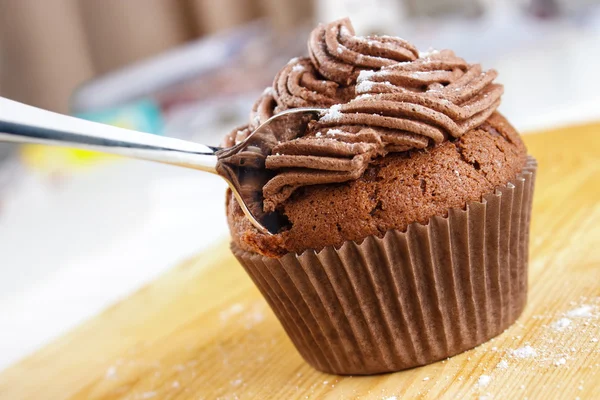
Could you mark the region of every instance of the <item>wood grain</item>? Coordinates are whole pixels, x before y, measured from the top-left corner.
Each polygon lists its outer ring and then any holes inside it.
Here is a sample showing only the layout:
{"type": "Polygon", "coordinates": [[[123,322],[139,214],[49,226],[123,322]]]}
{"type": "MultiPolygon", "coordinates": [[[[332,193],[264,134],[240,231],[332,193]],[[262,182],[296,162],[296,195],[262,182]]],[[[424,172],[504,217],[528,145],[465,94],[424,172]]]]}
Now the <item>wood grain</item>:
{"type": "Polygon", "coordinates": [[[322,374],[304,363],[254,286],[231,255],[225,243],[173,269],[145,288],[0,374],[0,399],[271,399],[321,398],[330,399],[458,398],[501,399],[600,399],[600,124],[594,124],[525,136],[530,151],[539,161],[531,238],[530,291],[528,306],[519,321],[500,336],[477,348],[441,362],[403,372],[367,377],[344,377],[322,374]]]}

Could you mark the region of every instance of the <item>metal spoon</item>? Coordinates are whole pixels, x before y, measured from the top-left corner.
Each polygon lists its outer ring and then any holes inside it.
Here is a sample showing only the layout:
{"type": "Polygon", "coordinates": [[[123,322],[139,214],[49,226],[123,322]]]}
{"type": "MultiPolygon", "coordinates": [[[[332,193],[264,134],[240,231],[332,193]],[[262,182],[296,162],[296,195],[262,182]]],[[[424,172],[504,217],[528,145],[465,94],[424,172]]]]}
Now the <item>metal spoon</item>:
{"type": "Polygon", "coordinates": [[[295,137],[303,130],[309,121],[325,113],[327,109],[315,108],[299,108],[283,111],[264,122],[243,141],[230,148],[221,148],[114,127],[51,112],[0,97],[0,141],[64,146],[85,149],[184,167],[216,174],[226,180],[241,208],[252,224],[264,234],[270,234],[278,229],[280,224],[276,216],[266,215],[262,212],[262,186],[274,173],[264,168],[264,161],[278,142],[295,137]]]}

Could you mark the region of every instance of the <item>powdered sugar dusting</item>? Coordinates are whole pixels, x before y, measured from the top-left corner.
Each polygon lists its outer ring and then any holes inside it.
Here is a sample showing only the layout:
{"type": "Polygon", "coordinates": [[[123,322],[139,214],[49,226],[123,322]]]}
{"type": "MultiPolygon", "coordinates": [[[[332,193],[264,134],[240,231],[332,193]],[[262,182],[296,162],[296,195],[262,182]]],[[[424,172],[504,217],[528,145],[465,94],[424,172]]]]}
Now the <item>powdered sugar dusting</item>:
{"type": "Polygon", "coordinates": [[[235,139],[235,143],[236,145],[242,142],[247,138],[248,134],[248,132],[244,130],[238,130],[236,133],[235,139]]]}
{"type": "Polygon", "coordinates": [[[512,351],[511,353],[514,357],[522,359],[535,357],[537,355],[537,351],[535,349],[528,345],[525,346],[512,351]]]}
{"type": "Polygon", "coordinates": [[[376,71],[370,70],[361,70],[357,78],[357,82],[359,83],[370,80],[376,73],[376,71]]]}
{"type": "Polygon", "coordinates": [[[264,313],[265,305],[261,302],[255,302],[248,305],[240,303],[235,303],[228,308],[220,312],[219,317],[222,324],[234,322],[242,324],[245,329],[250,329],[265,319],[264,313]]]}
{"type": "Polygon", "coordinates": [[[237,379],[230,381],[231,386],[235,386],[233,387],[240,386],[243,382],[243,380],[238,378],[239,379],[237,379]]]}
{"type": "MultiPolygon", "coordinates": [[[[473,355],[484,356],[481,352],[503,354],[493,369],[485,371],[475,382],[471,389],[475,394],[489,396],[497,398],[489,393],[483,393],[491,383],[495,381],[497,376],[503,378],[510,368],[516,368],[522,371],[538,371],[543,372],[574,368],[580,370],[584,368],[600,369],[600,364],[596,361],[600,353],[599,339],[600,331],[600,326],[597,322],[600,317],[600,297],[590,298],[581,297],[579,302],[571,302],[571,308],[550,314],[531,316],[536,320],[544,319],[547,324],[535,324],[532,330],[523,331],[523,335],[515,334],[527,326],[519,320],[509,330],[516,333],[506,341],[512,339],[514,343],[521,343],[512,348],[503,349],[499,346],[484,345],[477,349],[473,350],[473,355]],[[531,335],[531,343],[521,342],[525,335],[531,335]],[[581,336],[589,338],[581,341],[581,336]]],[[[577,384],[571,387],[574,383],[565,382],[573,391],[578,388],[577,384]]],[[[520,385],[521,390],[527,389],[526,385],[520,385]]],[[[458,376],[457,381],[463,380],[458,376]]],[[[579,381],[580,386],[584,381],[579,381]]]]}
{"type": "Polygon", "coordinates": [[[369,92],[373,87],[375,82],[364,80],[357,85],[355,89],[356,93],[364,93],[369,92]]]}
{"type": "Polygon", "coordinates": [[[264,310],[262,303],[255,303],[251,310],[244,317],[244,327],[249,330],[250,329],[261,322],[265,319],[264,310]]]}
{"type": "Polygon", "coordinates": [[[570,326],[572,321],[570,319],[566,318],[561,318],[552,325],[553,328],[558,331],[561,331],[570,326]]]}
{"type": "Polygon", "coordinates": [[[304,66],[303,66],[299,64],[298,64],[293,67],[292,66],[292,71],[296,72],[300,72],[305,70],[304,66]]]}
{"type": "Polygon", "coordinates": [[[594,311],[594,307],[590,305],[583,305],[567,312],[567,316],[569,317],[576,318],[589,318],[593,316],[592,312],[594,311]]]}
{"type": "Polygon", "coordinates": [[[117,375],[117,368],[114,366],[110,366],[107,370],[105,374],[105,379],[116,379],[117,375]]]}
{"type": "Polygon", "coordinates": [[[341,119],[343,114],[341,112],[341,104],[337,104],[332,106],[331,106],[327,112],[323,117],[320,118],[321,122],[337,122],[341,119]]]}
{"type": "Polygon", "coordinates": [[[381,82],[363,81],[357,85],[355,89],[356,93],[365,93],[371,91],[375,86],[376,85],[381,85],[389,87],[395,87],[393,84],[387,81],[381,82]]]}
{"type": "MultiPolygon", "coordinates": [[[[384,68],[378,71],[376,71],[375,76],[382,77],[388,76],[392,74],[394,72],[390,70],[384,68]]],[[[395,65],[402,64],[406,64],[409,62],[400,62],[395,65]]]]}
{"type": "Polygon", "coordinates": [[[488,386],[492,379],[489,375],[481,375],[477,382],[477,384],[479,387],[483,387],[488,386]]]}
{"type": "Polygon", "coordinates": [[[439,50],[438,50],[431,48],[428,51],[424,52],[419,52],[419,58],[428,58],[432,56],[440,53],[439,50]]]}
{"type": "Polygon", "coordinates": [[[228,321],[231,317],[241,313],[241,312],[245,310],[245,306],[243,304],[239,303],[235,303],[227,309],[221,312],[219,316],[221,321],[224,322],[228,321]]]}
{"type": "Polygon", "coordinates": [[[340,31],[341,34],[345,36],[351,36],[352,34],[346,26],[341,26],[340,31]]]}
{"type": "Polygon", "coordinates": [[[557,366],[565,365],[566,363],[566,359],[563,357],[560,358],[554,362],[554,365],[557,366]]]}
{"type": "Polygon", "coordinates": [[[430,75],[432,73],[429,71],[416,71],[411,73],[411,77],[414,78],[418,79],[423,77],[424,76],[430,75]]]}

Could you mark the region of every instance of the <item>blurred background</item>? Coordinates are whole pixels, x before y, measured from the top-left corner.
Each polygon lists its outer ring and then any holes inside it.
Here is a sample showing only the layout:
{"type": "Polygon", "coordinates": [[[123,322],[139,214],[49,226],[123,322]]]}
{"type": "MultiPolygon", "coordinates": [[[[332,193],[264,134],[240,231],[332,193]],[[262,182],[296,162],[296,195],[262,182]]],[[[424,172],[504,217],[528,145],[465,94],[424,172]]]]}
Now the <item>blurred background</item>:
{"type": "MultiPolygon", "coordinates": [[[[600,119],[600,0],[126,0],[0,0],[0,96],[43,108],[109,124],[216,145],[227,131],[243,123],[255,98],[272,80],[276,72],[292,57],[306,54],[307,34],[316,23],[350,15],[358,34],[380,33],[405,37],[423,51],[433,48],[451,48],[467,60],[498,69],[505,90],[501,111],[524,133],[600,119]]],[[[217,178],[178,168],[99,155],[90,152],[35,146],[18,147],[0,143],[0,346],[0,370],[123,297],[181,261],[228,238],[223,209],[225,185],[217,178]]]]}

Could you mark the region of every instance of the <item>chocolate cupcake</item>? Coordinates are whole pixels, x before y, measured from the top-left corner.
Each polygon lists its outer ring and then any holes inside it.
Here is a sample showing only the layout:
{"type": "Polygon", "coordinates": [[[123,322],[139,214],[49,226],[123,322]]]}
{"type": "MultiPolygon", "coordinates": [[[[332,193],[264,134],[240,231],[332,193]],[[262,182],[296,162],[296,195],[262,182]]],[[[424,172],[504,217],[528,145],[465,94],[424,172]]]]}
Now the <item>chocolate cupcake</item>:
{"type": "Polygon", "coordinates": [[[514,128],[496,111],[504,88],[494,82],[497,72],[469,64],[449,50],[420,54],[415,47],[402,39],[385,36],[357,37],[348,18],[315,28],[308,42],[309,57],[290,60],[255,104],[248,126],[231,133],[225,143],[234,144],[271,116],[289,108],[316,106],[330,108],[328,113],[308,125],[298,136],[278,144],[265,162],[274,175],[263,187],[264,210],[287,222],[273,235],[262,234],[248,221],[230,192],[227,196],[227,214],[232,236],[232,251],[263,294],[304,359],[320,371],[341,374],[368,374],[394,371],[426,364],[465,351],[501,333],[518,318],[526,302],[528,237],[535,164],[514,128]]]}

